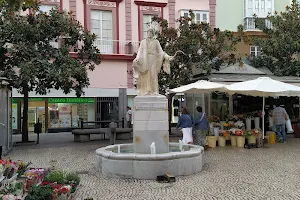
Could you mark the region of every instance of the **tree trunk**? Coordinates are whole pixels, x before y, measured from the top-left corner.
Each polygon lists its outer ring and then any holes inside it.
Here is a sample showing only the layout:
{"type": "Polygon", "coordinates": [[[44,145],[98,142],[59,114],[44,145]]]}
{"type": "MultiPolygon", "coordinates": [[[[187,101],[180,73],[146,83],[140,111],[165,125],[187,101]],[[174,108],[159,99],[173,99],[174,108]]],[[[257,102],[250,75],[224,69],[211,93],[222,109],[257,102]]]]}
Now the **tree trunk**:
{"type": "Polygon", "coordinates": [[[23,92],[24,94],[24,98],[23,113],[22,130],[22,142],[24,143],[29,142],[28,135],[28,97],[29,95],[28,88],[25,87],[23,92]]]}
{"type": "Polygon", "coordinates": [[[169,135],[171,135],[171,131],[172,125],[171,127],[172,122],[171,124],[172,114],[172,98],[176,95],[173,93],[169,94],[168,95],[168,114],[169,118],[168,116],[169,128],[169,135]]]}

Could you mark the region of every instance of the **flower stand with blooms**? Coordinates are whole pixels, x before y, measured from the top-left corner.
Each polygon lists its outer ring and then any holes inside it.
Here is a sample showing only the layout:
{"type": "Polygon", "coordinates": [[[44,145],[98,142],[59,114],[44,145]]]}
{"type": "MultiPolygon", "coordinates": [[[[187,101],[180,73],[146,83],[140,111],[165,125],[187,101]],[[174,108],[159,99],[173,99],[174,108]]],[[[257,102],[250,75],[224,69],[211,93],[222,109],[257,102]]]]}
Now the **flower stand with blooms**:
{"type": "Polygon", "coordinates": [[[235,134],[233,133],[235,132],[230,131],[230,140],[231,146],[237,146],[237,138],[235,134]]]}
{"type": "Polygon", "coordinates": [[[80,179],[77,174],[61,172],[59,171],[49,172],[49,170],[42,168],[27,168],[31,163],[25,165],[22,161],[14,162],[10,161],[12,160],[0,160],[0,167],[4,168],[3,173],[4,180],[0,181],[0,200],[28,200],[45,199],[58,200],[62,199],[67,200],[74,199],[74,196],[79,185],[80,179]]]}
{"type": "Polygon", "coordinates": [[[244,148],[245,142],[245,132],[241,131],[243,130],[236,129],[238,130],[234,130],[236,131],[234,132],[237,138],[237,147],[244,148]]]}
{"type": "Polygon", "coordinates": [[[207,137],[206,135],[206,139],[208,147],[213,148],[217,147],[216,146],[216,140],[217,142],[216,135],[215,137],[211,131],[207,137]]]}
{"type": "Polygon", "coordinates": [[[223,147],[227,146],[226,145],[226,138],[229,134],[229,131],[220,131],[220,134],[218,138],[218,146],[223,147]]]}
{"type": "Polygon", "coordinates": [[[235,128],[239,129],[243,129],[245,125],[242,121],[238,121],[234,123],[235,128]]]}
{"type": "Polygon", "coordinates": [[[248,131],[246,131],[247,141],[248,141],[248,145],[256,145],[256,136],[254,135],[254,131],[252,130],[248,131]]]}

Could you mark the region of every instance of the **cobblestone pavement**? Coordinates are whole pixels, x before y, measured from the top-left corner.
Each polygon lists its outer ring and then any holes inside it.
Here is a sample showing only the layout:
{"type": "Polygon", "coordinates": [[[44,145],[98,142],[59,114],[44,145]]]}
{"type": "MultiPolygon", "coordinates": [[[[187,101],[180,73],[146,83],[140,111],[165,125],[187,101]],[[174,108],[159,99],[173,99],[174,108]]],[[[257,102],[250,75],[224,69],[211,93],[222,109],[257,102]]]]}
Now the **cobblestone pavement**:
{"type": "MultiPolygon", "coordinates": [[[[58,161],[58,168],[68,171],[75,171],[80,174],[82,181],[76,199],[81,200],[88,197],[92,197],[97,200],[108,199],[120,199],[129,200],[134,199],[141,200],[156,199],[170,199],[187,200],[192,199],[215,200],[219,199],[230,200],[236,199],[237,200],[253,199],[264,200],[277,200],[300,199],[300,158],[299,154],[300,146],[300,139],[291,138],[287,144],[280,144],[270,145],[264,148],[254,149],[246,149],[229,147],[210,149],[205,152],[205,165],[203,171],[195,175],[188,176],[176,177],[176,183],[158,183],[154,181],[140,180],[123,180],[106,178],[94,170],[95,150],[104,144],[99,145],[99,142],[91,142],[83,144],[75,143],[66,147],[46,148],[34,148],[30,146],[15,147],[9,155],[10,159],[17,160],[32,161],[34,166],[45,167],[49,167],[49,161],[54,159],[58,161]]],[[[177,140],[177,138],[171,138],[171,140],[177,140]]]]}

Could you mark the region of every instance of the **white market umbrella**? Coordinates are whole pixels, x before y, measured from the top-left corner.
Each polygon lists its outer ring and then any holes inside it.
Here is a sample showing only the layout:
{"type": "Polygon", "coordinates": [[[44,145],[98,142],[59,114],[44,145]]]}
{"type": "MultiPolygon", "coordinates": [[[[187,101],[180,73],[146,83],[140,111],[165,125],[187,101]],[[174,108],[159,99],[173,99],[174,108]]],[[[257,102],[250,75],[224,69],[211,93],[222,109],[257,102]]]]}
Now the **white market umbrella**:
{"type": "Polygon", "coordinates": [[[225,87],[229,90],[227,92],[230,94],[235,94],[235,93],[252,96],[258,96],[263,97],[263,104],[262,108],[263,114],[262,120],[263,118],[262,126],[263,136],[264,138],[264,113],[265,101],[265,97],[291,96],[300,96],[300,87],[274,80],[268,77],[261,77],[256,79],[243,82],[237,83],[232,84],[225,87]]]}
{"type": "Polygon", "coordinates": [[[200,80],[198,81],[190,84],[175,88],[170,90],[171,93],[190,93],[197,94],[202,93],[200,94],[213,92],[215,91],[224,92],[227,92],[226,85],[218,83],[206,81],[207,80],[200,80]]]}

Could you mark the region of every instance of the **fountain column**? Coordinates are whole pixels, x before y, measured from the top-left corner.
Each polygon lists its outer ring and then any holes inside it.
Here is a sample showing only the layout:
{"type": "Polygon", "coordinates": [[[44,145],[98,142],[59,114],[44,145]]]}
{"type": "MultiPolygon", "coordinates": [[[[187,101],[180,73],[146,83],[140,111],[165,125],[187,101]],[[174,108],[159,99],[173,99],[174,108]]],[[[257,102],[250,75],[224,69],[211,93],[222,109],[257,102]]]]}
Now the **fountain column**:
{"type": "Polygon", "coordinates": [[[156,96],[138,96],[134,98],[133,119],[133,140],[135,153],[151,154],[149,146],[155,141],[156,151],[157,154],[169,152],[169,148],[168,115],[168,101],[166,97],[162,95],[156,96]]]}

